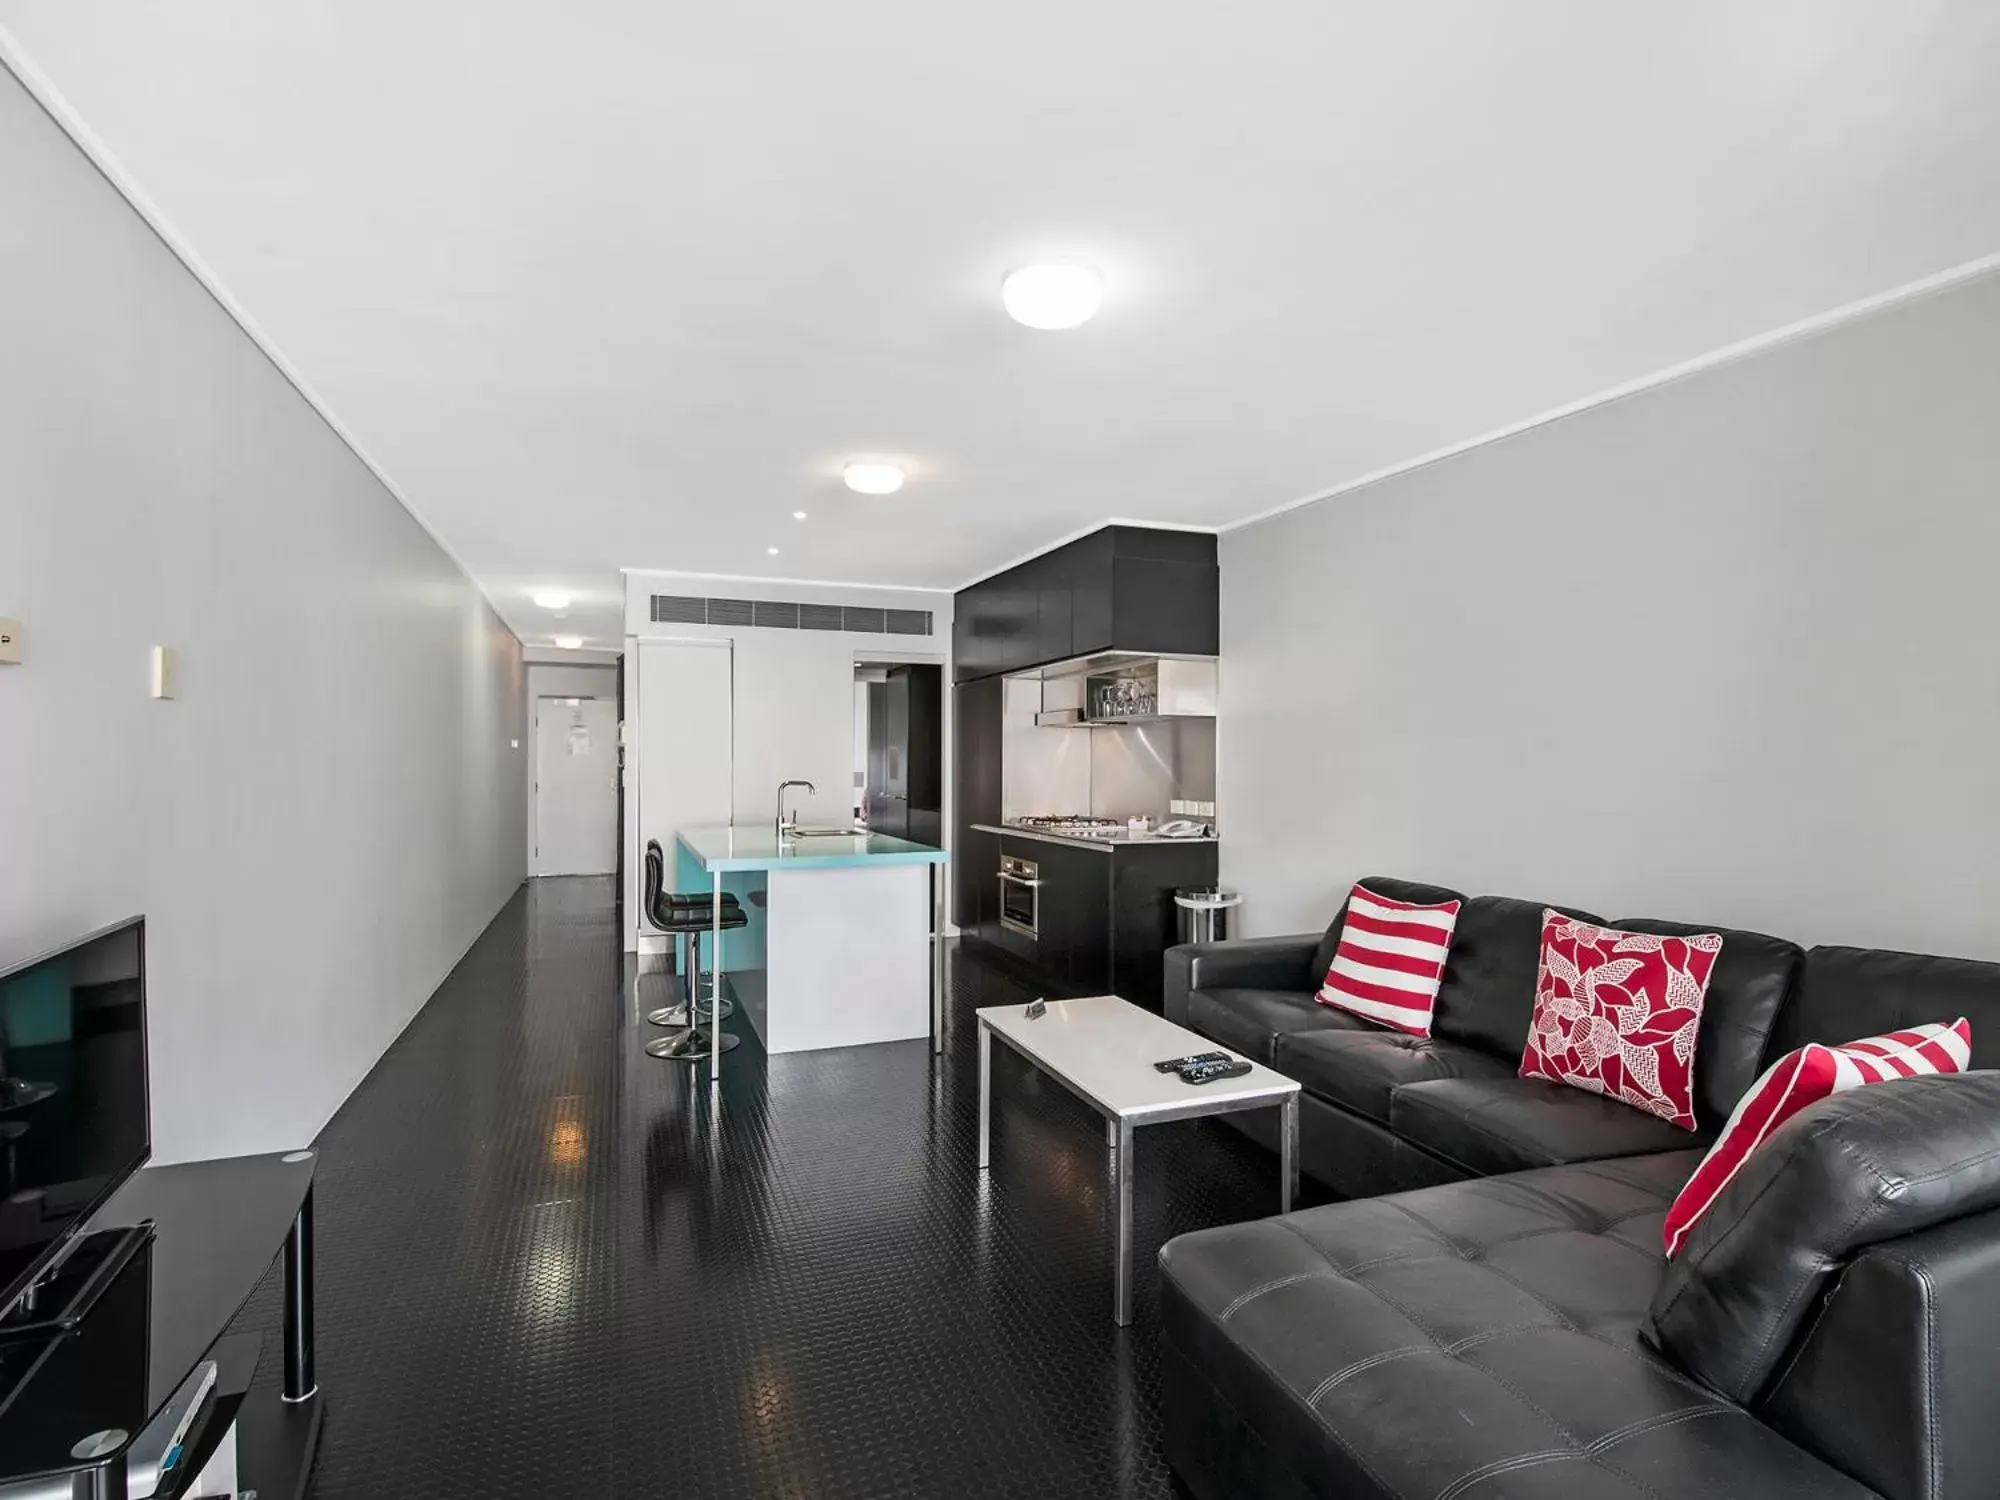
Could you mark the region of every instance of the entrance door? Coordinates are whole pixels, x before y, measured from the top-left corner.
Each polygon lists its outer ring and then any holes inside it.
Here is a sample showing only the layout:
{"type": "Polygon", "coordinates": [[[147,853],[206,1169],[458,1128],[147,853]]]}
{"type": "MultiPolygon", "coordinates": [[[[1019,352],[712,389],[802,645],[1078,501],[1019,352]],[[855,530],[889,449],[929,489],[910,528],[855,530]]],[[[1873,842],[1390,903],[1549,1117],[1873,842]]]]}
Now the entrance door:
{"type": "Polygon", "coordinates": [[[535,772],[536,853],[533,871],[536,876],[612,874],[617,864],[617,706],[611,699],[542,698],[536,701],[535,772]]]}

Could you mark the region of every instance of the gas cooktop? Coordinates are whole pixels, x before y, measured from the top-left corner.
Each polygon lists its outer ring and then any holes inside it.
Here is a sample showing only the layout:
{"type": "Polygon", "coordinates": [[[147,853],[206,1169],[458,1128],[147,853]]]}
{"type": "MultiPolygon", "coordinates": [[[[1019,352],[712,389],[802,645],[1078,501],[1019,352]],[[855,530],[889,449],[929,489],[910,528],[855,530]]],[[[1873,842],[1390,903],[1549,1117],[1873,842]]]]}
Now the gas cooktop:
{"type": "Polygon", "coordinates": [[[1080,837],[1115,837],[1126,833],[1127,824],[1120,820],[1083,815],[1041,815],[1008,819],[1009,825],[1025,828],[1080,837]]]}

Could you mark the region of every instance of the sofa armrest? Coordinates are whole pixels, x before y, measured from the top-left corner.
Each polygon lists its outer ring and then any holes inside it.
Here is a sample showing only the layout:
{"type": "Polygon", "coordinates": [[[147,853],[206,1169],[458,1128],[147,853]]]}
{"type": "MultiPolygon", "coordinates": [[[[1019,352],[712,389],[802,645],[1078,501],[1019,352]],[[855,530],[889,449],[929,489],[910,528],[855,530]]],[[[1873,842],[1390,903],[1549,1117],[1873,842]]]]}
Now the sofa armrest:
{"type": "Polygon", "coordinates": [[[1184,1026],[1187,1021],[1187,999],[1191,990],[1229,987],[1303,991],[1316,990],[1320,976],[1312,975],[1312,959],[1322,935],[1310,933],[1294,935],[1214,943],[1182,945],[1169,949],[1165,957],[1164,1011],[1167,1019],[1184,1026]]]}
{"type": "Polygon", "coordinates": [[[1927,1500],[1936,1496],[2000,1494],[2000,1427],[1991,1416],[1992,1393],[2000,1388],[2000,1346],[1992,1335],[2000,1320],[2000,1210],[1990,1210],[1873,1246],[1858,1254],[1833,1284],[1755,1413],[1780,1433],[1893,1500],[1927,1500]]]}

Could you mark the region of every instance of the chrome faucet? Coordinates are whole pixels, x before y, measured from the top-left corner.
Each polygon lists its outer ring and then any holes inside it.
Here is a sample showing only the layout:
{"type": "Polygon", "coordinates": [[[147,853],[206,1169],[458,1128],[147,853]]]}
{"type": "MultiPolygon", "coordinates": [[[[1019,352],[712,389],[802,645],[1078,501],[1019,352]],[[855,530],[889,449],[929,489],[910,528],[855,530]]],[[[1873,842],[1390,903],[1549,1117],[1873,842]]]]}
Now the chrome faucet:
{"type": "Polygon", "coordinates": [[[785,793],[791,787],[803,787],[810,793],[816,795],[816,788],[812,782],[800,779],[782,781],[777,791],[777,809],[776,832],[780,842],[797,828],[796,813],[788,816],[785,805],[785,793]]]}

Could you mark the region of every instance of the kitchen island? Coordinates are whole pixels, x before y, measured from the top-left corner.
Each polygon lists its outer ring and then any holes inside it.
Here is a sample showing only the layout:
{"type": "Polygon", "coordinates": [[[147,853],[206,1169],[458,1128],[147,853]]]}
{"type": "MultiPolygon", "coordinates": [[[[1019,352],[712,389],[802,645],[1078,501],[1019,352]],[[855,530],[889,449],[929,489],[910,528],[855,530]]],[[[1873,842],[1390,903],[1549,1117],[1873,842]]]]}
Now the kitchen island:
{"type": "Polygon", "coordinates": [[[676,890],[711,892],[718,906],[724,892],[735,895],[749,921],[740,929],[716,933],[710,953],[720,953],[710,985],[725,984],[769,1054],[920,1038],[942,1039],[936,1011],[941,997],[938,871],[947,858],[945,850],[882,834],[804,829],[780,835],[775,824],[689,827],[678,832],[676,890]]]}

